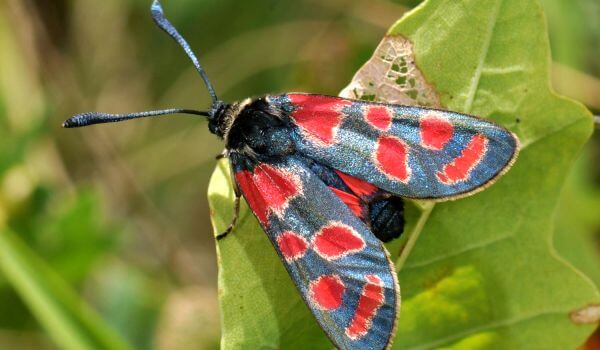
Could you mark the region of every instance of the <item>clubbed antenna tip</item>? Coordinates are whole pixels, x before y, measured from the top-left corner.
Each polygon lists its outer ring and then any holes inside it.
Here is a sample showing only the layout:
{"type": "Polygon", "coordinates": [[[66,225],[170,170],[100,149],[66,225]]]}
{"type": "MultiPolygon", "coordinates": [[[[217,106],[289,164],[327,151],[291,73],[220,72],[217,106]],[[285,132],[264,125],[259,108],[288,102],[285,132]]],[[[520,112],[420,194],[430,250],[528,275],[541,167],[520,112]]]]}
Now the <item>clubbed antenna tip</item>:
{"type": "Polygon", "coordinates": [[[183,49],[194,65],[204,82],[211,96],[213,104],[219,101],[215,91],[206,73],[200,64],[198,59],[187,42],[179,33],[165,16],[161,5],[158,0],[154,0],[151,7],[152,16],[155,22],[159,27],[176,41],[183,49]]]}

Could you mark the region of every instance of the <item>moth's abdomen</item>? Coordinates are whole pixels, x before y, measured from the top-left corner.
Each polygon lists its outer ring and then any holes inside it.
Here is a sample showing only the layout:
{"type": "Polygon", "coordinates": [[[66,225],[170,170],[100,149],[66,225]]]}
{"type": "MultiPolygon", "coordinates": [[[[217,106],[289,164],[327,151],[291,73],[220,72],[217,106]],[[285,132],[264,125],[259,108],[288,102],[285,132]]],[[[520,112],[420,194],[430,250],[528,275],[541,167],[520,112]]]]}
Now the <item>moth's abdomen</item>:
{"type": "Polygon", "coordinates": [[[372,201],[368,206],[371,228],[377,238],[384,242],[388,242],[398,237],[403,233],[404,225],[404,207],[402,198],[392,196],[390,197],[372,201]]]}

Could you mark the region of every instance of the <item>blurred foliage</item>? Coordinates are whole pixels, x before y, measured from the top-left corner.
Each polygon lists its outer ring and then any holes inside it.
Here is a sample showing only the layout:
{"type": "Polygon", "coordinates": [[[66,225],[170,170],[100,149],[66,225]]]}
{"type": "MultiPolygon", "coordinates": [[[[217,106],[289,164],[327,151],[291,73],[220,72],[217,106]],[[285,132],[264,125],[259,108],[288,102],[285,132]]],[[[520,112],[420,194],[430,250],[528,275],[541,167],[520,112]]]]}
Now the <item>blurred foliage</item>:
{"type": "Polygon", "coordinates": [[[0,232],[0,268],[10,285],[19,294],[19,298],[28,306],[29,310],[45,328],[50,337],[60,348],[69,349],[129,349],[128,345],[111,329],[107,325],[65,282],[63,278],[54,271],[41,259],[16,235],[7,228],[3,228],[0,232]]]}
{"type": "MultiPolygon", "coordinates": [[[[148,10],[150,0],[69,1],[7,0],[0,3],[0,227],[8,229],[99,312],[103,319],[135,348],[181,349],[218,347],[219,335],[214,244],[209,223],[206,196],[208,179],[223,144],[207,132],[205,121],[182,117],[66,131],[59,127],[65,117],[85,110],[126,111],[175,106],[204,108],[209,99],[193,68],[172,41],[153,26],[148,10]]],[[[307,91],[336,94],[370,55],[390,24],[420,1],[357,0],[302,1],[164,0],[165,11],[199,54],[221,97],[228,100],[280,91],[307,91]]],[[[551,44],[556,62],[554,79],[558,91],[580,100],[597,113],[600,109],[599,68],[600,33],[597,0],[543,0],[550,23],[551,44]]],[[[597,218],[600,165],[589,160],[600,156],[597,136],[581,161],[581,176],[574,176],[564,195],[573,197],[570,206],[585,206],[590,214],[582,218],[582,211],[572,210],[565,222],[582,224],[570,232],[590,251],[591,262],[597,257],[598,222],[588,218],[597,218]]],[[[23,298],[0,272],[0,348],[39,349],[56,348],[24,302],[23,298]]],[[[563,235],[556,240],[561,254],[571,260],[576,247],[569,247],[574,241],[563,235]]],[[[592,270],[590,260],[579,259],[574,265],[592,270]]]]}

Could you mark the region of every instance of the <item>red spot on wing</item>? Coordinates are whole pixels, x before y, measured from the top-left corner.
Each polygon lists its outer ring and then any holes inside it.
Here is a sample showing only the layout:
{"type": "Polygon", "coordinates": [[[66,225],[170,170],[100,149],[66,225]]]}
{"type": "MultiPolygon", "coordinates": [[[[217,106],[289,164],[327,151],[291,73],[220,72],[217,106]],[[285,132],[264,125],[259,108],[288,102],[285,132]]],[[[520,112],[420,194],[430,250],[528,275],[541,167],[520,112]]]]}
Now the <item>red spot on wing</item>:
{"type": "Polygon", "coordinates": [[[261,164],[254,169],[254,180],[270,210],[281,216],[282,216],[290,200],[301,192],[301,184],[296,175],[290,172],[273,167],[269,165],[261,164]]]}
{"type": "Polygon", "coordinates": [[[286,261],[291,262],[302,257],[306,252],[308,248],[309,244],[304,237],[294,232],[290,231],[287,231],[280,234],[276,239],[279,249],[286,261]]]}
{"type": "Polygon", "coordinates": [[[340,177],[345,184],[357,195],[361,198],[365,198],[375,193],[379,189],[375,186],[365,181],[336,170],[336,172],[340,177]]]}
{"type": "Polygon", "coordinates": [[[291,115],[295,122],[300,128],[305,136],[312,141],[325,146],[331,146],[335,141],[335,137],[338,129],[343,119],[343,115],[341,111],[343,107],[351,105],[351,101],[336,97],[316,95],[288,94],[288,96],[295,108],[291,115]]]}
{"type": "Polygon", "coordinates": [[[383,283],[379,277],[375,275],[367,275],[366,278],[367,282],[363,287],[356,311],[350,325],[346,328],[345,333],[350,339],[355,340],[362,337],[368,333],[371,327],[373,319],[377,312],[384,302],[384,294],[383,283]]]}
{"type": "Polygon", "coordinates": [[[282,217],[291,199],[302,193],[302,189],[301,182],[295,174],[266,164],[261,164],[256,166],[253,173],[246,171],[241,171],[235,174],[236,180],[240,186],[250,207],[263,225],[268,225],[268,216],[270,212],[282,217]]]}
{"type": "Polygon", "coordinates": [[[313,250],[324,259],[329,260],[334,260],[359,251],[365,247],[365,241],[354,228],[340,222],[332,222],[317,232],[313,240],[313,250]]]}
{"type": "Polygon", "coordinates": [[[482,135],[475,135],[459,156],[455,158],[452,162],[445,165],[442,171],[438,171],[436,175],[439,181],[447,185],[451,185],[468,179],[472,171],[484,157],[487,151],[488,139],[482,135]]]}
{"type": "Polygon", "coordinates": [[[453,125],[447,118],[437,114],[431,114],[424,116],[420,121],[420,134],[422,146],[429,149],[436,150],[441,150],[449,142],[453,135],[453,125]]]}
{"type": "Polygon", "coordinates": [[[411,170],[408,164],[409,150],[405,142],[395,137],[389,136],[381,136],[377,142],[375,152],[375,162],[383,173],[390,178],[404,183],[408,182],[411,174],[411,170]]]}
{"type": "Polygon", "coordinates": [[[388,107],[384,106],[367,106],[364,115],[365,115],[365,119],[370,125],[379,130],[383,131],[387,131],[391,125],[393,116],[392,111],[388,107]]]}
{"type": "Polygon", "coordinates": [[[344,292],[345,292],[345,287],[338,275],[327,275],[325,276],[321,276],[315,280],[310,282],[309,289],[309,295],[314,304],[320,309],[329,311],[337,309],[342,305],[344,292]]]}
{"type": "Polygon", "coordinates": [[[236,181],[244,194],[246,201],[247,199],[248,204],[260,222],[264,225],[268,225],[268,208],[266,203],[261,196],[260,192],[255,183],[253,179],[252,173],[249,171],[240,171],[235,174],[236,181]]]}
{"type": "Polygon", "coordinates": [[[364,217],[363,212],[363,204],[359,198],[351,194],[333,187],[329,187],[332,191],[335,194],[344,202],[357,217],[362,218],[364,217]]]}

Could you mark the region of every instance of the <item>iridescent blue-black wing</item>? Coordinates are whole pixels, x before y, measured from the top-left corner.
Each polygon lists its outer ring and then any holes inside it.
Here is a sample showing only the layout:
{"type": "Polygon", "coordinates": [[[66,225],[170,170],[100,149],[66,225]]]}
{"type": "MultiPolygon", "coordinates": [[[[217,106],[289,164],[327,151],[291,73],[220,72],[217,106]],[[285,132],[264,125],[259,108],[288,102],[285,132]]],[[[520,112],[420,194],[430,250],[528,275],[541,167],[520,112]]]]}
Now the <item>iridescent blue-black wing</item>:
{"type": "Polygon", "coordinates": [[[384,349],[388,347],[394,332],[400,297],[395,270],[382,244],[369,230],[366,226],[321,180],[300,157],[290,156],[261,162],[233,152],[230,156],[235,180],[247,202],[267,234],[303,298],[321,326],[335,345],[342,349],[384,349]]]}
{"type": "Polygon", "coordinates": [[[363,180],[380,188],[403,197],[425,199],[447,199],[467,195],[485,187],[510,167],[518,151],[518,140],[515,135],[497,124],[468,115],[447,111],[352,100],[337,97],[309,94],[286,94],[277,96],[269,96],[268,101],[294,126],[296,147],[299,154],[363,180]]]}

